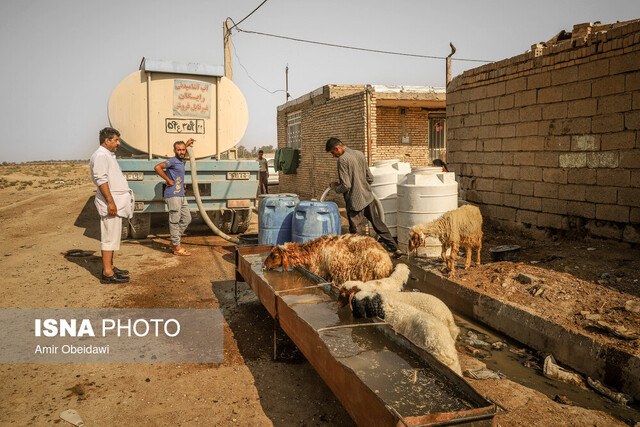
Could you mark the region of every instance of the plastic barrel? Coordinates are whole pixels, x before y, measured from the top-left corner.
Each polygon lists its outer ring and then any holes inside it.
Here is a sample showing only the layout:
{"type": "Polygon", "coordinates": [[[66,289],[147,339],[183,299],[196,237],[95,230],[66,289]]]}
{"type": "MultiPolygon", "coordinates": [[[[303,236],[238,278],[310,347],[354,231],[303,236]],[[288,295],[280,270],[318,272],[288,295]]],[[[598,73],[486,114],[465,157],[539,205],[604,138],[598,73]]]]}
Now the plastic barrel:
{"type": "Polygon", "coordinates": [[[333,202],[302,201],[297,204],[293,217],[292,226],[292,239],[294,242],[303,243],[328,234],[341,235],[341,220],[337,204],[333,202]]]}
{"type": "MultiPolygon", "coordinates": [[[[397,218],[398,244],[400,249],[404,252],[408,251],[408,245],[410,229],[413,225],[427,223],[438,218],[443,214],[458,207],[458,184],[455,180],[455,174],[451,172],[443,172],[441,167],[422,167],[415,168],[398,183],[397,192],[398,214],[397,218]]],[[[418,256],[436,257],[441,255],[441,245],[438,239],[430,237],[426,241],[426,247],[421,247],[417,252],[418,256]]]]}
{"type": "MultiPolygon", "coordinates": [[[[370,169],[374,179],[371,185],[372,191],[378,198],[383,206],[385,218],[385,224],[393,237],[397,237],[397,194],[398,170],[395,166],[399,163],[398,159],[377,161],[370,169]]],[[[370,235],[375,236],[374,227],[370,227],[370,235]]]]}
{"type": "Polygon", "coordinates": [[[258,216],[259,229],[258,238],[259,245],[278,245],[292,241],[292,221],[295,208],[299,200],[298,195],[289,194],[284,195],[274,195],[262,198],[259,205],[258,216]]]}

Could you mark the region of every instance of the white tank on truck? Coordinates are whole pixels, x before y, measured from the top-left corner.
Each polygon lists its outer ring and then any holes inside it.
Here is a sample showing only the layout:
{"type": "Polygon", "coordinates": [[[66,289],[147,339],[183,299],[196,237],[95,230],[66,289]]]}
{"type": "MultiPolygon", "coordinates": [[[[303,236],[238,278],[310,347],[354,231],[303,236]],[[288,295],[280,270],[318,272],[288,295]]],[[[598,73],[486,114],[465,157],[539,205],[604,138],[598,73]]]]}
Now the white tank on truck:
{"type": "MultiPolygon", "coordinates": [[[[135,211],[130,228],[123,229],[123,234],[143,239],[149,234],[151,213],[167,212],[163,196],[165,181],[155,173],[154,166],[174,154],[173,142],[194,138],[193,151],[197,160],[197,182],[202,203],[210,219],[224,233],[243,233],[249,226],[252,209],[255,205],[258,181],[258,163],[254,160],[222,159],[224,153],[233,158],[233,149],[244,135],[248,122],[247,104],[239,88],[225,76],[223,66],[148,59],[143,58],[139,70],[125,77],[111,94],[108,105],[109,120],[112,126],[120,131],[122,144],[128,155],[118,157],[118,161],[136,197],[135,211]]],[[[191,181],[191,164],[186,162],[185,189],[191,211],[198,211],[191,181]]]]}

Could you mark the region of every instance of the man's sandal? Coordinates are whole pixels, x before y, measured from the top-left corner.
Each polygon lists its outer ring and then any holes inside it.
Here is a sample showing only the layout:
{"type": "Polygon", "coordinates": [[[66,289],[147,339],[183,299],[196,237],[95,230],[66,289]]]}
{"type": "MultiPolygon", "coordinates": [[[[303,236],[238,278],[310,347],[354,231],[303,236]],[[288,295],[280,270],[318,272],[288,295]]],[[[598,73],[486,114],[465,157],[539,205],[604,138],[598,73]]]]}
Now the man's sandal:
{"type": "Polygon", "coordinates": [[[191,254],[192,253],[188,251],[183,248],[179,248],[181,249],[174,249],[174,255],[185,256],[190,256],[191,254]]]}

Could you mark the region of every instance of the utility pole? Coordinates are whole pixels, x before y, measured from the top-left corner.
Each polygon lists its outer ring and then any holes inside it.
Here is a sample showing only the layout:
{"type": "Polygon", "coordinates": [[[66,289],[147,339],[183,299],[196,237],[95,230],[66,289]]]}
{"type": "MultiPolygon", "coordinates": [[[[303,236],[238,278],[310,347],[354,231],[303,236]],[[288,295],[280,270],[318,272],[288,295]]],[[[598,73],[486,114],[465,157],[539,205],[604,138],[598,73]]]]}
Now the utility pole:
{"type": "Polygon", "coordinates": [[[447,56],[446,61],[446,85],[447,87],[451,80],[451,59],[452,55],[456,52],[456,49],[452,43],[450,41],[451,53],[447,56]]]}
{"type": "Polygon", "coordinates": [[[231,23],[229,19],[226,19],[223,24],[223,34],[224,56],[224,74],[228,79],[233,80],[232,54],[232,50],[231,31],[230,32],[231,23]]]}
{"type": "Polygon", "coordinates": [[[287,63],[285,70],[286,80],[286,91],[285,89],[286,94],[286,98],[285,102],[287,102],[290,97],[289,90],[289,81],[288,77],[289,73],[289,68],[287,63]]]}

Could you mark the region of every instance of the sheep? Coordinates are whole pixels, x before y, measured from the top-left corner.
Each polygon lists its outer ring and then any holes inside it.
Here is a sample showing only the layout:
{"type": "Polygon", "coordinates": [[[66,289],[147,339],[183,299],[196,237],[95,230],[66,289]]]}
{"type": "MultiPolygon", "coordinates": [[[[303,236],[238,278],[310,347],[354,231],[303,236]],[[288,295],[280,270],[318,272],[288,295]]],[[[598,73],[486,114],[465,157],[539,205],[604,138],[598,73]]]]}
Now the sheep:
{"type": "Polygon", "coordinates": [[[326,280],[332,281],[337,287],[350,280],[369,281],[388,277],[394,268],[390,256],[380,244],[372,237],[353,234],[339,235],[326,235],[302,244],[290,242],[283,245],[273,247],[270,253],[264,261],[264,268],[273,269],[280,267],[285,271],[291,266],[300,266],[326,280]]]}
{"type": "Polygon", "coordinates": [[[386,297],[391,298],[396,301],[409,305],[421,311],[431,314],[444,324],[448,329],[453,340],[455,341],[460,331],[454,320],[453,316],[451,312],[444,302],[432,295],[419,292],[397,292],[395,293],[382,293],[386,297]]]}
{"type": "Polygon", "coordinates": [[[361,281],[346,281],[340,288],[338,298],[338,305],[341,307],[347,304],[356,293],[362,291],[389,291],[398,292],[402,291],[404,284],[408,281],[410,274],[409,267],[405,264],[397,264],[393,272],[389,277],[365,282],[361,281]]]}
{"type": "Polygon", "coordinates": [[[471,262],[472,250],[475,246],[477,252],[476,265],[480,265],[480,254],[482,246],[482,224],[483,220],[479,209],[471,205],[465,205],[455,210],[447,212],[437,219],[429,223],[415,225],[410,229],[409,246],[410,253],[416,251],[419,246],[424,246],[426,237],[435,237],[439,239],[442,245],[442,258],[449,271],[451,276],[455,276],[455,261],[460,246],[466,247],[466,256],[465,269],[469,268],[471,262]],[[445,253],[451,248],[451,253],[448,258],[445,253]]]}
{"type": "Polygon", "coordinates": [[[445,365],[462,377],[462,373],[457,352],[455,342],[451,335],[450,331],[445,324],[429,312],[422,311],[396,299],[387,294],[382,295],[377,293],[363,291],[356,294],[352,304],[353,313],[355,317],[372,317],[376,316],[382,318],[398,333],[402,335],[419,347],[424,349],[445,365]]]}

